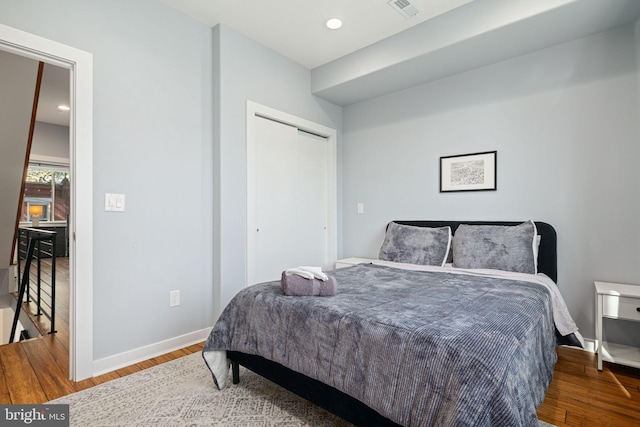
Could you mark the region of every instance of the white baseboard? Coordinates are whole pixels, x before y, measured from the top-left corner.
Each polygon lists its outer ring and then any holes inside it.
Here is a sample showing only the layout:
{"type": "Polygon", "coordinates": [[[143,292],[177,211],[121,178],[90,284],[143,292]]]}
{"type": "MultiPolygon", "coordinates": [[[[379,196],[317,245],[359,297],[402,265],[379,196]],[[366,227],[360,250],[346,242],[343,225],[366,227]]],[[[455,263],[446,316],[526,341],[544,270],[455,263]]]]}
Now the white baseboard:
{"type": "MultiPolygon", "coordinates": [[[[94,377],[146,360],[201,342],[207,339],[212,327],[190,333],[125,352],[93,361],[93,375],[94,377]]],[[[596,349],[596,341],[591,338],[584,338],[584,351],[595,353],[596,349]]]]}
{"type": "Polygon", "coordinates": [[[213,327],[200,330],[132,350],[111,356],[93,361],[93,376],[97,376],[155,357],[186,347],[206,340],[213,327]]]}
{"type": "Polygon", "coordinates": [[[578,349],[584,351],[595,353],[597,347],[595,339],[587,338],[582,337],[584,344],[584,348],[569,346],[567,347],[578,349]]]}
{"type": "MultiPolygon", "coordinates": [[[[161,355],[204,341],[208,336],[212,327],[204,329],[163,341],[115,355],[93,361],[93,376],[97,376],[161,355]]],[[[584,351],[595,352],[596,346],[596,340],[584,337],[584,342],[585,346],[584,351]]]]}
{"type": "Polygon", "coordinates": [[[584,350],[590,352],[595,353],[596,351],[596,340],[594,339],[588,338],[584,338],[583,337],[585,346],[584,350]]]}

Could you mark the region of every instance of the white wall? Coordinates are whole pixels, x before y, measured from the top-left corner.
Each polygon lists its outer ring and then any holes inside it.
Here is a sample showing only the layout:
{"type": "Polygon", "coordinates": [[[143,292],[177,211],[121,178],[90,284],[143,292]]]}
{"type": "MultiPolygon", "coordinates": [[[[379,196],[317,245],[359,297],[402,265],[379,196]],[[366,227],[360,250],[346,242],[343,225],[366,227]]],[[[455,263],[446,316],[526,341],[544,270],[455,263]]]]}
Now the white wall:
{"type": "Polygon", "coordinates": [[[219,69],[214,73],[218,79],[213,85],[217,103],[215,120],[219,123],[214,138],[216,164],[215,173],[215,206],[220,215],[216,217],[214,240],[216,251],[214,271],[215,291],[220,293],[220,305],[215,308],[220,311],[234,295],[246,285],[246,156],[246,101],[250,100],[305,119],[339,130],[341,126],[342,109],[310,94],[310,70],[290,60],[224,25],[214,27],[214,62],[219,69]]]}
{"type": "Polygon", "coordinates": [[[93,53],[94,147],[94,249],[93,253],[94,271],[94,359],[101,359],[210,327],[213,323],[212,256],[212,164],[212,45],[210,28],[154,0],[125,1],[75,0],[5,0],[0,3],[0,23],[93,53]],[[106,192],[126,194],[126,213],[104,213],[104,196],[106,192]],[[169,290],[181,289],[181,306],[169,308],[169,290]]]}
{"type": "Polygon", "coordinates": [[[30,160],[43,161],[69,162],[69,127],[43,122],[36,122],[30,156],[30,160]]]}
{"type": "Polygon", "coordinates": [[[36,61],[0,51],[0,91],[2,98],[0,105],[0,257],[0,295],[7,292],[7,276],[12,254],[11,250],[15,232],[15,223],[20,197],[21,184],[28,141],[35,88],[37,77],[38,65],[36,61]]]}
{"type": "Polygon", "coordinates": [[[551,223],[558,232],[559,286],[578,325],[586,337],[594,337],[594,279],[640,284],[640,128],[639,124],[637,46],[633,26],[626,26],[403,91],[345,107],[343,128],[344,256],[376,256],[383,237],[385,224],[392,219],[541,220],[551,223]],[[439,156],[498,150],[498,192],[439,193],[439,156]],[[365,203],[365,215],[356,215],[357,202],[365,203]]]}

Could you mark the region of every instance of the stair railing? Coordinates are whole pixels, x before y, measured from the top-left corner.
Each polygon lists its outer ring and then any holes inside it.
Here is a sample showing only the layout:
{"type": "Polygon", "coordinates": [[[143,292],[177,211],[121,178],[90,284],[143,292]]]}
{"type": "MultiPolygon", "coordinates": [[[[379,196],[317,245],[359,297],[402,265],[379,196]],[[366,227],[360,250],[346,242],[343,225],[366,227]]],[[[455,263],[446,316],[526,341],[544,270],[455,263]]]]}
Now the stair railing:
{"type": "Polygon", "coordinates": [[[21,232],[26,233],[27,239],[26,247],[18,245],[18,277],[20,281],[16,306],[9,343],[13,343],[22,306],[26,293],[26,302],[30,302],[32,294],[31,283],[31,270],[32,262],[35,258],[37,265],[37,277],[34,283],[36,286],[34,298],[37,306],[36,316],[45,315],[50,321],[50,334],[55,332],[55,276],[56,232],[31,228],[21,228],[21,232]],[[50,286],[49,290],[42,286],[42,276],[43,272],[41,260],[51,258],[50,286]],[[22,259],[25,261],[24,270],[20,277],[20,267],[22,259]],[[42,296],[49,296],[48,303],[42,296]]]}

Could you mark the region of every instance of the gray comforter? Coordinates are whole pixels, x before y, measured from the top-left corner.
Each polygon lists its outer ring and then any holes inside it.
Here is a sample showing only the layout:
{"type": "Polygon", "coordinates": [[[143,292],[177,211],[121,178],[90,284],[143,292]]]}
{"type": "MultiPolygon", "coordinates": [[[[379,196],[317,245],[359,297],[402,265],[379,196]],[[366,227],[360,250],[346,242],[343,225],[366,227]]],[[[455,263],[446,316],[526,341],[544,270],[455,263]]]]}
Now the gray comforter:
{"type": "Polygon", "coordinates": [[[233,350],[262,356],[349,394],[395,422],[407,426],[537,426],[536,409],[544,398],[556,361],[554,327],[549,290],[537,284],[497,278],[468,276],[443,272],[408,271],[377,265],[360,265],[332,272],[338,281],[338,295],[331,297],[308,297],[284,296],[279,282],[254,285],[239,292],[225,309],[206,342],[203,353],[208,364],[211,356],[221,350],[233,350]]]}

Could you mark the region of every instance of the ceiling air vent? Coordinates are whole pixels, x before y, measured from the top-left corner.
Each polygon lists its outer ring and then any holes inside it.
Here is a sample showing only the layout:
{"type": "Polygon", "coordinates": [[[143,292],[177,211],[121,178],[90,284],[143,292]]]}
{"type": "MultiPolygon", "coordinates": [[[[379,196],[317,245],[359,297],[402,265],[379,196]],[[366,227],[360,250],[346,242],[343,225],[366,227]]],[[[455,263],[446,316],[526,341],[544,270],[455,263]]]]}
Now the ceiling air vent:
{"type": "Polygon", "coordinates": [[[412,1],[408,0],[390,0],[388,4],[392,7],[407,19],[411,18],[420,12],[420,9],[412,1]]]}

